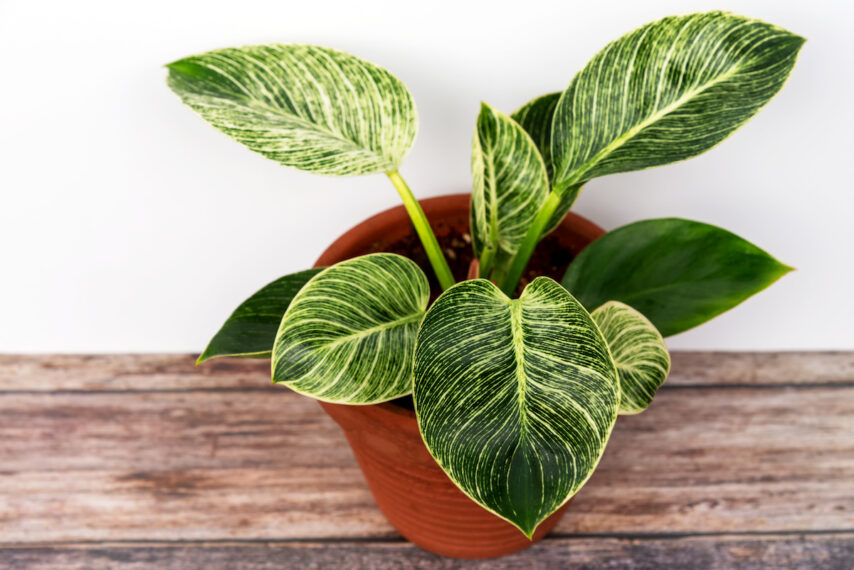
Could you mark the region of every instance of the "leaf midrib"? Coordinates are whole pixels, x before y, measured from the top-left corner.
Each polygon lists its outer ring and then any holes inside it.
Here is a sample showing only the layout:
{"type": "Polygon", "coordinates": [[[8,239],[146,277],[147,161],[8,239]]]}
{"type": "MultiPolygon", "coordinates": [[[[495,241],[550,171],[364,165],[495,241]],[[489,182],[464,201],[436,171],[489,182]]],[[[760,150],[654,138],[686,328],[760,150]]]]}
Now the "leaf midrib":
{"type": "Polygon", "coordinates": [[[405,325],[413,321],[419,320],[424,316],[424,311],[400,318],[393,321],[386,322],[339,338],[322,346],[327,349],[350,342],[357,339],[369,336],[387,329],[405,325]]]}
{"type": "MultiPolygon", "coordinates": [[[[373,149],[366,148],[339,133],[303,117],[296,113],[287,113],[284,109],[270,105],[258,99],[254,99],[243,93],[232,92],[233,98],[217,97],[209,94],[204,96],[232,103],[238,103],[242,101],[244,106],[250,110],[274,116],[283,117],[301,124],[304,129],[313,130],[347,145],[355,151],[367,152],[380,159],[387,169],[393,170],[397,167],[384,156],[378,153],[373,149]]],[[[192,76],[178,69],[170,68],[170,70],[195,80],[192,76]]],[[[291,99],[289,94],[287,99],[291,99]]]]}
{"type": "MultiPolygon", "coordinates": [[[[563,191],[571,185],[582,181],[583,176],[609,155],[621,147],[640,132],[683,105],[686,101],[695,97],[706,90],[722,82],[727,80],[741,70],[743,62],[739,62],[739,64],[733,67],[713,80],[699,87],[687,92],[671,104],[654,113],[647,118],[625,132],[603,148],[592,157],[583,163],[577,168],[559,184],[555,184],[563,191]]],[[[658,96],[661,91],[656,91],[658,96]]]]}

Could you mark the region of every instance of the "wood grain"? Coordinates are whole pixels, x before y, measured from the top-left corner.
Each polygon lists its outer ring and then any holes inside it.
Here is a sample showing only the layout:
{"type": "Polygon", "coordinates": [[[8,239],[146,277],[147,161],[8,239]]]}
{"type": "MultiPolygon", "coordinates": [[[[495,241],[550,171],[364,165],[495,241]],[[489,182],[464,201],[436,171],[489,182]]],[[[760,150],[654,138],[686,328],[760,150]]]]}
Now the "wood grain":
{"type": "Polygon", "coordinates": [[[395,569],[484,570],[497,568],[523,570],[630,568],[669,570],[700,568],[707,570],[756,570],[774,568],[794,570],[849,570],[854,556],[854,541],[848,533],[811,536],[770,535],[632,539],[606,538],[549,539],[527,550],[498,560],[464,561],[439,557],[402,542],[378,543],[166,543],[144,544],[54,545],[0,549],[0,566],[11,570],[57,568],[72,570],[99,570],[119,567],[131,570],[183,570],[188,568],[293,569],[309,570],[333,568],[387,570],[395,569]]]}
{"type": "MultiPolygon", "coordinates": [[[[122,394],[116,393],[8,394],[0,398],[0,534],[5,541],[186,538],[199,539],[238,538],[386,537],[394,534],[375,507],[338,427],[312,401],[286,391],[225,393],[219,392],[122,394]]],[[[662,393],[645,414],[621,418],[600,467],[579,495],[557,531],[570,533],[635,532],[707,532],[854,529],[854,400],[851,389],[822,387],[808,390],[671,390],[662,393]]]]}
{"type": "MultiPolygon", "coordinates": [[[[114,390],[129,391],[223,389],[281,389],[270,384],[270,361],[250,359],[215,359],[195,368],[195,355],[0,355],[0,391],[97,391],[114,390]]],[[[758,353],[673,351],[671,375],[664,387],[692,385],[749,385],[812,384],[854,384],[854,352],[778,352],[758,353]]]]}
{"type": "MultiPolygon", "coordinates": [[[[188,355],[40,356],[0,356],[0,568],[251,568],[286,567],[457,568],[460,563],[432,556],[401,541],[376,508],[340,431],[315,402],[269,384],[267,361],[223,360],[196,369],[188,355]]],[[[531,568],[573,567],[726,568],[849,568],[854,540],[854,353],[675,353],[673,376],[646,413],[620,418],[600,468],[578,496],[552,538],[532,549],[484,567],[531,568]]]]}

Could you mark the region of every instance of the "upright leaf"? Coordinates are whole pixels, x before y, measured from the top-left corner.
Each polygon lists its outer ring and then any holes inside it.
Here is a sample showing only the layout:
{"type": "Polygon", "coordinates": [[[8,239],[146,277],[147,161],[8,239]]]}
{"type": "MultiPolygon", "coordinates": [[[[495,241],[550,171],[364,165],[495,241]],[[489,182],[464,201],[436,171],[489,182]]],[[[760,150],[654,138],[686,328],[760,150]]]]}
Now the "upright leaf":
{"type": "Polygon", "coordinates": [[[272,347],[280,322],[291,301],[304,284],[322,269],[317,268],[303,271],[282,277],[270,283],[255,293],[236,308],[210,342],[198,359],[197,365],[211,358],[226,356],[264,358],[271,356],[272,347]]]}
{"type": "Polygon", "coordinates": [[[663,339],[653,325],[639,312],[625,304],[611,300],[593,311],[591,315],[608,343],[618,374],[620,386],[620,414],[635,414],[643,411],[649,406],[657,390],[666,379],[670,368],[670,357],[663,339]]]}
{"type": "Polygon", "coordinates": [[[473,186],[471,208],[471,223],[474,249],[477,256],[482,258],[485,250],[493,250],[497,266],[500,266],[516,252],[525,235],[530,224],[549,192],[549,186],[544,163],[532,139],[515,121],[484,103],[478,116],[472,148],[472,164],[473,186]]]}
{"type": "Polygon", "coordinates": [[[283,318],[275,340],[272,362],[273,381],[284,384],[298,392],[323,401],[352,404],[367,404],[385,401],[408,394],[412,388],[412,356],[417,330],[428,302],[429,288],[426,277],[414,262],[399,255],[378,253],[347,260],[324,270],[310,280],[294,298],[283,318]]]}
{"type": "Polygon", "coordinates": [[[597,466],[616,419],[619,395],[616,373],[605,340],[585,309],[553,280],[543,277],[536,279],[513,301],[487,280],[470,280],[458,284],[444,292],[426,314],[416,344],[413,394],[419,427],[429,451],[446,473],[471,499],[513,524],[529,537],[540,523],[578,491],[597,466]]]}
{"type": "Polygon", "coordinates": [[[396,170],[412,145],[417,127],[417,117],[412,96],[403,84],[386,70],[348,54],[323,47],[294,44],[270,44],[217,50],[185,58],[169,64],[168,86],[189,106],[215,127],[252,150],[284,165],[326,175],[353,175],[396,170]]]}
{"type": "Polygon", "coordinates": [[[636,222],[609,232],[586,247],[570,265],[561,283],[590,311],[610,300],[622,301],[643,313],[665,337],[694,327],[735,306],[768,286],[791,269],[754,245],[724,229],[704,223],[676,218],[664,218],[636,222]]]}
{"type": "Polygon", "coordinates": [[[560,97],[561,92],[555,92],[538,97],[530,101],[511,114],[511,118],[517,122],[530,136],[539,150],[545,164],[549,178],[553,176],[553,166],[551,158],[551,133],[554,111],[560,97]]]}
{"type": "Polygon", "coordinates": [[[791,71],[804,39],[770,24],[723,12],[710,12],[685,16],[669,17],[646,25],[609,44],[577,74],[561,97],[555,111],[552,135],[552,156],[555,167],[554,186],[563,188],[600,176],[662,165],[695,156],[717,144],[750,118],[780,89],[791,71]]]}
{"type": "MultiPolygon", "coordinates": [[[[557,92],[538,97],[530,101],[515,111],[510,117],[520,124],[531,137],[535,143],[545,163],[549,180],[553,180],[554,168],[551,155],[551,137],[553,114],[561,94],[557,92]]],[[[561,202],[549,221],[543,234],[543,238],[558,226],[569,211],[577,198],[581,188],[581,183],[571,187],[561,190],[561,202]]]]}

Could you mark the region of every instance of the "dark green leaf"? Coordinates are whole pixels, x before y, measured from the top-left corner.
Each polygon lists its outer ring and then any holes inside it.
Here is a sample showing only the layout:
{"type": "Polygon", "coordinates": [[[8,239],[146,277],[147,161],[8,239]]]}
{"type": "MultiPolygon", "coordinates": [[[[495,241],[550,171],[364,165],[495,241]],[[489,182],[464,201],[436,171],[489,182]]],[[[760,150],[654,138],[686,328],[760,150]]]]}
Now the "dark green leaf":
{"type": "Polygon", "coordinates": [[[241,304],[230,316],[211,340],[197,361],[198,365],[208,359],[225,356],[264,358],[271,356],[274,339],[282,318],[291,301],[304,284],[322,269],[318,268],[303,271],[282,277],[266,285],[241,304]]]}
{"type": "Polygon", "coordinates": [[[675,218],[647,220],[627,225],[607,233],[585,248],[570,265],[562,284],[591,311],[609,300],[617,300],[632,306],[646,316],[664,336],[673,335],[703,323],[738,304],[771,284],[791,269],[754,245],[726,230],[704,223],[675,218]]]}

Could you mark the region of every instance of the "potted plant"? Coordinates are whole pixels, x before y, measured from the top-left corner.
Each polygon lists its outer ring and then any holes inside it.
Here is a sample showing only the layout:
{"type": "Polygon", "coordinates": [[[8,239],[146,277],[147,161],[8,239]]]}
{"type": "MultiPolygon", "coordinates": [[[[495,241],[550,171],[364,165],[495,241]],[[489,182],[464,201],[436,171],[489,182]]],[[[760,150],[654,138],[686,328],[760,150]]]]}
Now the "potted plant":
{"type": "Polygon", "coordinates": [[[676,162],[709,150],[749,119],[779,91],[791,71],[804,39],[775,26],[722,11],[663,18],[607,44],[571,81],[565,91],[538,97],[508,116],[483,103],[473,132],[471,195],[417,201],[398,170],[416,135],[417,119],[413,98],[403,84],[386,70],[342,52],[312,45],[276,44],[216,50],[169,63],[168,86],[209,123],[252,150],[288,166],[320,174],[340,176],[385,173],[402,197],[403,207],[385,212],[348,232],[325,252],[315,268],[287,275],[263,287],[235,310],[199,357],[199,363],[220,356],[272,358],[272,380],[316,400],[342,426],[381,509],[406,538],[430,550],[451,556],[490,557],[522,549],[549,530],[598,464],[618,415],[643,412],[668,374],[670,362],[663,338],[697,326],[758,292],[792,269],[727,230],[700,222],[673,218],[644,220],[607,232],[569,211],[584,184],[593,178],[676,162]],[[410,223],[421,245],[408,235],[410,223]]]}

